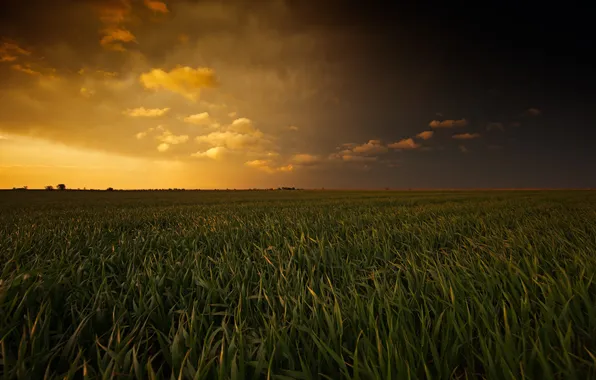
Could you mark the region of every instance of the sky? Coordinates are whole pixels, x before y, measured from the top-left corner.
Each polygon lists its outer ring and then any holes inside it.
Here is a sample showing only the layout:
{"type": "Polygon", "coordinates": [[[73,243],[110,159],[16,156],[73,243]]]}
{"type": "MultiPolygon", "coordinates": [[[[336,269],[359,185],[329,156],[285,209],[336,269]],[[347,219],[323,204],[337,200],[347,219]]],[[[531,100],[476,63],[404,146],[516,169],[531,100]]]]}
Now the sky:
{"type": "Polygon", "coordinates": [[[596,105],[593,49],[596,45],[587,9],[532,3],[485,2],[463,8],[427,2],[404,5],[378,1],[208,0],[1,0],[0,8],[0,188],[26,187],[37,188],[64,183],[70,188],[265,188],[283,186],[313,188],[596,188],[596,157],[594,124],[596,105]]]}

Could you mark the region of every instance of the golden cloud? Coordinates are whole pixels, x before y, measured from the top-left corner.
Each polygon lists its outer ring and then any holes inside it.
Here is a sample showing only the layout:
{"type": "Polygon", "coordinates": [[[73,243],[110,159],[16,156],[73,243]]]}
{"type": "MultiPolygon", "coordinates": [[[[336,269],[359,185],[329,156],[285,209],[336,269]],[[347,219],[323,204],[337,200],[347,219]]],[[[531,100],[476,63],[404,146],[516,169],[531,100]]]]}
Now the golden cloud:
{"type": "Polygon", "coordinates": [[[342,149],[337,153],[329,155],[329,159],[334,160],[340,160],[345,162],[364,163],[377,161],[378,155],[386,153],[388,150],[387,146],[382,145],[380,140],[369,140],[368,142],[363,144],[345,143],[336,149],[342,149]]]}
{"type": "Polygon", "coordinates": [[[213,132],[207,135],[195,137],[195,140],[200,143],[205,143],[214,146],[223,146],[232,150],[263,150],[264,146],[268,144],[268,140],[264,139],[261,132],[254,134],[242,134],[230,131],[226,131],[224,132],[213,132]]]}
{"type": "Polygon", "coordinates": [[[56,73],[56,69],[52,68],[43,67],[39,67],[39,66],[34,69],[30,64],[14,64],[10,67],[14,70],[24,73],[28,75],[39,77],[45,79],[57,79],[56,73]]]}
{"type": "Polygon", "coordinates": [[[111,50],[120,51],[125,51],[124,46],[119,42],[127,43],[136,42],[136,38],[129,30],[119,27],[115,28],[108,28],[103,31],[104,36],[100,41],[100,43],[103,47],[111,50]]]}
{"type": "Polygon", "coordinates": [[[213,122],[208,112],[202,112],[202,113],[191,115],[184,118],[183,121],[187,123],[199,125],[205,125],[212,124],[213,122]]]}
{"type": "Polygon", "coordinates": [[[153,11],[163,13],[168,13],[169,11],[166,4],[164,2],[156,0],[145,0],[144,2],[147,7],[153,11]]]}
{"type": "Polygon", "coordinates": [[[161,148],[157,150],[163,151],[167,150],[170,145],[176,145],[185,143],[190,140],[188,135],[176,135],[168,129],[161,125],[154,128],[150,128],[145,131],[141,131],[134,136],[138,139],[142,139],[146,137],[150,133],[158,131],[161,131],[161,133],[154,138],[162,143],[161,148]],[[166,144],[168,147],[165,147],[166,144]]]}
{"type": "MultiPolygon", "coordinates": [[[[255,127],[250,119],[244,118],[240,118],[235,120],[230,124],[222,128],[218,131],[196,137],[195,141],[200,144],[205,144],[211,147],[220,147],[225,148],[231,152],[245,153],[245,154],[261,156],[266,155],[269,157],[278,156],[277,152],[271,150],[275,147],[272,141],[273,137],[267,135],[255,127]]],[[[196,157],[206,157],[207,151],[203,152],[197,152],[196,157]]]]}
{"type": "Polygon", "coordinates": [[[415,142],[412,138],[406,138],[408,139],[403,139],[397,142],[388,145],[389,148],[396,149],[416,149],[420,147],[420,145],[415,142]]]}
{"type": "Polygon", "coordinates": [[[105,26],[101,32],[102,37],[100,40],[100,45],[108,50],[121,51],[126,51],[122,43],[136,42],[135,36],[127,29],[120,25],[128,20],[132,9],[131,0],[108,0],[106,1],[96,2],[95,7],[99,15],[99,19],[105,26]]]}
{"type": "Polygon", "coordinates": [[[444,120],[442,121],[434,120],[429,123],[430,128],[447,128],[460,127],[464,127],[468,125],[468,121],[464,118],[465,119],[455,120],[444,120]]]}
{"type": "Polygon", "coordinates": [[[12,62],[17,60],[19,56],[30,56],[31,52],[27,50],[20,47],[17,43],[7,41],[3,41],[0,45],[0,62],[12,62]]]}
{"type": "Polygon", "coordinates": [[[189,99],[195,101],[198,97],[202,88],[212,88],[217,87],[218,83],[213,69],[201,67],[195,69],[190,67],[178,67],[168,72],[161,69],[154,69],[147,73],[143,73],[139,78],[144,87],[151,90],[166,90],[183,95],[189,99]]]}
{"type": "Polygon", "coordinates": [[[165,130],[161,135],[157,136],[157,140],[170,145],[175,145],[184,143],[188,141],[190,136],[186,135],[175,135],[171,132],[169,130],[165,130]]]}
{"type": "Polygon", "coordinates": [[[41,72],[34,70],[28,65],[15,64],[10,67],[14,70],[22,72],[29,75],[36,76],[41,76],[42,74],[41,72]]]}
{"type": "Polygon", "coordinates": [[[416,137],[420,138],[424,140],[427,140],[433,137],[434,131],[424,131],[416,135],[416,137]]]}
{"type": "Polygon", "coordinates": [[[128,109],[122,113],[132,117],[157,117],[165,115],[170,109],[168,107],[161,109],[160,108],[148,109],[144,107],[140,107],[132,109],[128,109]]]}
{"type": "Polygon", "coordinates": [[[480,134],[476,133],[471,134],[469,133],[463,133],[461,134],[456,134],[452,136],[454,139],[465,140],[479,138],[480,136],[480,134]]]}
{"type": "Polygon", "coordinates": [[[209,158],[215,160],[220,160],[226,155],[230,153],[228,149],[224,147],[214,147],[202,152],[198,152],[191,154],[191,157],[200,158],[209,158]]]}
{"type": "Polygon", "coordinates": [[[366,143],[361,145],[356,146],[351,149],[353,153],[368,155],[372,155],[377,154],[384,153],[388,151],[387,147],[383,146],[379,140],[370,140],[366,143]]]}
{"type": "Polygon", "coordinates": [[[162,153],[167,151],[169,149],[170,145],[166,143],[162,143],[157,146],[157,150],[162,153]]]}
{"type": "Polygon", "coordinates": [[[264,171],[268,173],[285,172],[290,172],[294,169],[291,164],[284,166],[273,166],[270,160],[254,160],[252,161],[245,162],[245,165],[256,169],[264,171]]]}
{"type": "Polygon", "coordinates": [[[255,129],[251,120],[247,118],[240,118],[235,120],[234,120],[230,126],[229,125],[229,130],[235,132],[243,134],[252,134],[259,133],[261,132],[255,129]]]}
{"type": "Polygon", "coordinates": [[[80,90],[80,94],[84,97],[88,98],[93,96],[95,93],[96,92],[92,89],[86,88],[87,87],[82,87],[80,90]]]}
{"type": "Polygon", "coordinates": [[[254,161],[249,161],[245,162],[245,165],[257,168],[264,167],[268,166],[269,162],[268,160],[252,160],[254,161]]]}
{"type": "Polygon", "coordinates": [[[168,130],[163,126],[161,125],[158,125],[160,126],[148,128],[146,131],[142,131],[134,135],[137,139],[141,139],[145,138],[148,134],[153,132],[157,130],[160,131],[164,132],[168,130]]]}

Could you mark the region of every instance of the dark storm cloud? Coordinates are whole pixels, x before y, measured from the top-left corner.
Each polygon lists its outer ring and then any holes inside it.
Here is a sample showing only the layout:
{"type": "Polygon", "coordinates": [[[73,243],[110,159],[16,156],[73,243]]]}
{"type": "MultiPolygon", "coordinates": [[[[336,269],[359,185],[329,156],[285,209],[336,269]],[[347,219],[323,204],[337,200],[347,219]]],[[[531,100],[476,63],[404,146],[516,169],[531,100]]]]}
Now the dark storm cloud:
{"type": "MultiPolygon", "coordinates": [[[[77,1],[57,0],[53,1],[35,0],[8,1],[1,4],[0,21],[0,36],[13,39],[21,45],[30,49],[37,57],[41,57],[49,63],[60,66],[60,70],[75,72],[83,65],[101,65],[105,67],[118,68],[118,57],[112,57],[108,59],[101,57],[99,43],[101,36],[100,32],[105,26],[100,19],[97,10],[93,8],[101,2],[87,0],[77,1]]],[[[120,57],[120,64],[125,57],[120,57]]]]}

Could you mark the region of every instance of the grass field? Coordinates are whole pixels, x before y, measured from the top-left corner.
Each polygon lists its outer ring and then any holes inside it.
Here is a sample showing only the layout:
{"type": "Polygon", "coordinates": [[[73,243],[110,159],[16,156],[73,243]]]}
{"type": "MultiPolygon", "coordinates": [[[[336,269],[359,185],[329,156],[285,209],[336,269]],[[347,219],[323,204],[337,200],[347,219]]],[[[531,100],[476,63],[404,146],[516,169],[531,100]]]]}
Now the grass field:
{"type": "Polygon", "coordinates": [[[79,378],[316,379],[422,379],[474,378],[507,379],[596,379],[596,192],[325,192],[305,191],[243,192],[82,192],[0,191],[0,378],[79,378]]]}

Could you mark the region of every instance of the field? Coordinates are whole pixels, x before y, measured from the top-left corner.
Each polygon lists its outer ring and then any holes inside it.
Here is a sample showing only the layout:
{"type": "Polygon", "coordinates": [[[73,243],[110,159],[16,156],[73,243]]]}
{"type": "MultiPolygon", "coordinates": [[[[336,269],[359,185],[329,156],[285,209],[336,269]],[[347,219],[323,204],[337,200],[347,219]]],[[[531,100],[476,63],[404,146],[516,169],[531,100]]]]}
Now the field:
{"type": "Polygon", "coordinates": [[[250,191],[151,192],[30,191],[0,191],[0,377],[29,379],[58,378],[335,379],[446,379],[450,378],[527,379],[587,379],[596,377],[596,191],[417,192],[250,191]]]}

